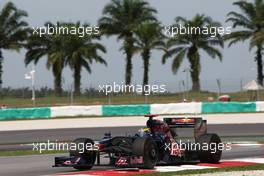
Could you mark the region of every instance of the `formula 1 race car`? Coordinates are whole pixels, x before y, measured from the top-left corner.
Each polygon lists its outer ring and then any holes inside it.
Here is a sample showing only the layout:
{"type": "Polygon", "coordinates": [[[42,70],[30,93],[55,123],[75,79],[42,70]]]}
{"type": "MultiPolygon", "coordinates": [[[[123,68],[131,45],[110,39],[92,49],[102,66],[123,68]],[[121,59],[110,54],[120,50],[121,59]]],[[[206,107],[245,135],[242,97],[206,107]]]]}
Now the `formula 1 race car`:
{"type": "Polygon", "coordinates": [[[220,137],[216,134],[211,134],[207,133],[207,126],[206,121],[201,118],[187,118],[183,117],[171,118],[164,118],[163,121],[155,119],[153,118],[157,115],[145,115],[149,118],[146,124],[147,128],[139,130],[139,132],[133,136],[123,136],[111,137],[110,133],[106,133],[102,140],[97,143],[88,138],[78,138],[72,142],[77,145],[82,144],[90,146],[83,151],[81,151],[77,148],[69,150],[70,156],[63,157],[55,157],[55,165],[52,167],[72,167],[79,170],[86,170],[90,169],[95,165],[101,165],[100,159],[100,155],[106,155],[109,159],[109,165],[117,167],[152,169],[157,165],[169,165],[190,162],[196,162],[217,163],[221,158],[222,152],[221,148],[224,146],[219,147],[221,143],[220,137]],[[176,129],[181,128],[194,128],[194,140],[192,141],[183,142],[178,137],[176,129]]]}

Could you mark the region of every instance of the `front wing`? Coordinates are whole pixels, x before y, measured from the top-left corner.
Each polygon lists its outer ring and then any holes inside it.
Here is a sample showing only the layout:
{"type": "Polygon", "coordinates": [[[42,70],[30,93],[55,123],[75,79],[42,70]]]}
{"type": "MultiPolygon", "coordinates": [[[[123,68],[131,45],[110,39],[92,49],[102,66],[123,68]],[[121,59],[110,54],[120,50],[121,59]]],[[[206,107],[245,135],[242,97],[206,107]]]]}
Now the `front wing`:
{"type": "Polygon", "coordinates": [[[115,158],[113,163],[109,162],[109,164],[101,164],[100,161],[100,157],[101,156],[97,157],[97,163],[93,165],[87,165],[83,159],[82,157],[72,157],[63,156],[59,157],[55,157],[55,165],[54,163],[53,167],[75,167],[94,166],[103,166],[108,165],[106,166],[124,167],[139,167],[143,166],[144,160],[143,161],[143,156],[122,156],[115,158]]]}

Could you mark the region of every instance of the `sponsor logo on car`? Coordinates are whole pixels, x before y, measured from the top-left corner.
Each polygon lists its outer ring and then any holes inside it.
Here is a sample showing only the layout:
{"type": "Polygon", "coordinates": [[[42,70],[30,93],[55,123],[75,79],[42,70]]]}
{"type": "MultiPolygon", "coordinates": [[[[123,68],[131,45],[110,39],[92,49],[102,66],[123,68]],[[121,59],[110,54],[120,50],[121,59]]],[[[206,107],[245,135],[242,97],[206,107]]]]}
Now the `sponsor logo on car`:
{"type": "Polygon", "coordinates": [[[131,157],[130,162],[130,164],[143,164],[143,157],[141,156],[139,157],[131,157]]]}

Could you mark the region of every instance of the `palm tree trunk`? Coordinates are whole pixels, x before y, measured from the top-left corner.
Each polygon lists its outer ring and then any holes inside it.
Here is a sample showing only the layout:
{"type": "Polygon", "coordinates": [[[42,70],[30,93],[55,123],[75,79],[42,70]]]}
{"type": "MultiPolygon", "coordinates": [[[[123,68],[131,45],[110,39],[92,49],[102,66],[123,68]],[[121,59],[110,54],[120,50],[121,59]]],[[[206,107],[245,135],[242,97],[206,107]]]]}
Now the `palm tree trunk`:
{"type": "Polygon", "coordinates": [[[61,66],[60,68],[59,64],[54,64],[52,68],[53,73],[54,77],[54,87],[55,93],[57,96],[61,96],[62,94],[62,86],[61,82],[62,72],[61,66]]]}
{"type": "Polygon", "coordinates": [[[261,85],[263,85],[263,77],[264,79],[263,72],[263,68],[262,53],[262,46],[258,46],[257,49],[256,54],[257,70],[257,75],[258,73],[257,77],[258,83],[261,85]]]}
{"type": "Polygon", "coordinates": [[[126,36],[125,42],[124,45],[125,43],[124,50],[125,48],[126,58],[126,68],[125,79],[126,85],[130,85],[131,84],[132,72],[132,61],[133,51],[132,53],[133,45],[133,41],[132,34],[129,34],[127,38],[126,36]]]}
{"type": "MultiPolygon", "coordinates": [[[[142,54],[142,56],[144,64],[144,69],[143,82],[143,86],[148,85],[149,78],[148,76],[149,68],[150,52],[149,50],[144,50],[142,54]]],[[[142,95],[144,95],[144,93],[146,92],[142,91],[142,95]]]]}
{"type": "Polygon", "coordinates": [[[199,77],[200,73],[200,58],[197,47],[196,46],[192,46],[194,47],[191,47],[188,53],[188,57],[190,62],[191,70],[192,87],[192,91],[200,91],[200,81],[199,77]]]}
{"type": "Polygon", "coordinates": [[[126,64],[126,74],[125,79],[126,85],[130,85],[131,84],[132,70],[132,57],[130,53],[127,53],[126,64]]]}
{"type": "Polygon", "coordinates": [[[76,64],[74,68],[74,92],[76,96],[80,96],[81,92],[80,90],[81,82],[81,68],[80,64],[76,64]]]}
{"type": "Polygon", "coordinates": [[[2,82],[3,84],[2,80],[3,68],[3,59],[2,52],[0,49],[0,92],[2,88],[2,82]]]}

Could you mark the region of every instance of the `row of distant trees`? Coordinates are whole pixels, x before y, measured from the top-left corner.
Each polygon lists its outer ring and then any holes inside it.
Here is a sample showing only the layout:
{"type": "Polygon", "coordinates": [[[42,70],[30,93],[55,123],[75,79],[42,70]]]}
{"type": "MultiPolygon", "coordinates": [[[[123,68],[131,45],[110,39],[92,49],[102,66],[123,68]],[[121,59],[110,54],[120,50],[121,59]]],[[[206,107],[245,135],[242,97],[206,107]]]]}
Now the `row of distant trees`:
{"type": "MultiPolygon", "coordinates": [[[[1,90],[0,94],[0,98],[25,98],[29,99],[32,98],[32,92],[31,88],[27,87],[21,88],[3,87],[1,90]]],[[[35,93],[38,98],[45,97],[49,97],[54,95],[54,89],[47,87],[41,87],[37,89],[35,89],[35,93]]],[[[97,89],[93,88],[89,87],[91,88],[86,88],[82,90],[82,96],[89,97],[96,97],[96,98],[105,96],[103,95],[105,94],[101,94],[97,89]]],[[[72,95],[72,91],[68,89],[64,89],[61,93],[61,96],[68,97],[70,101],[70,99],[72,95]]]]}
{"type": "MultiPolygon", "coordinates": [[[[126,57],[126,63],[125,82],[127,85],[131,84],[132,72],[132,58],[137,52],[142,56],[144,72],[143,79],[143,85],[147,85],[149,80],[149,70],[151,54],[153,50],[162,50],[164,54],[161,59],[163,65],[170,58],[172,58],[172,71],[176,73],[184,59],[188,59],[190,66],[190,73],[192,81],[192,91],[200,91],[201,50],[205,51],[210,57],[222,59],[222,55],[220,49],[224,47],[224,42],[228,40],[229,46],[248,39],[250,43],[249,49],[256,48],[255,60],[257,64],[257,80],[263,86],[263,65],[262,56],[264,36],[264,4],[263,0],[255,0],[254,2],[240,1],[232,3],[240,8],[240,12],[230,12],[227,16],[226,22],[232,22],[234,28],[240,29],[224,36],[217,34],[214,38],[209,34],[198,33],[194,34],[181,34],[168,38],[162,32],[162,24],[158,20],[156,16],[157,10],[144,0],[113,0],[105,6],[102,13],[102,17],[97,21],[101,31],[101,35],[86,35],[82,38],[77,35],[60,35],[56,34],[43,37],[33,34],[32,30],[28,25],[24,18],[28,16],[25,11],[17,9],[13,3],[9,2],[1,9],[0,14],[0,85],[2,85],[2,75],[3,71],[2,67],[3,59],[2,50],[18,50],[22,48],[26,48],[25,63],[27,65],[33,62],[37,64],[40,59],[47,57],[47,68],[51,68],[54,78],[54,90],[59,96],[62,92],[62,73],[63,69],[67,64],[73,70],[74,84],[74,90],[77,95],[80,94],[81,76],[81,72],[83,68],[90,72],[92,62],[96,62],[107,65],[107,61],[100,55],[107,52],[105,47],[100,42],[101,36],[117,36],[117,39],[122,41],[122,50],[126,57]]],[[[180,25],[191,27],[218,27],[222,25],[207,16],[198,14],[190,20],[182,17],[175,17],[174,26],[180,25]]],[[[48,22],[44,25],[55,26],[78,27],[88,26],[88,24],[60,22],[55,24],[48,22]]]]}

